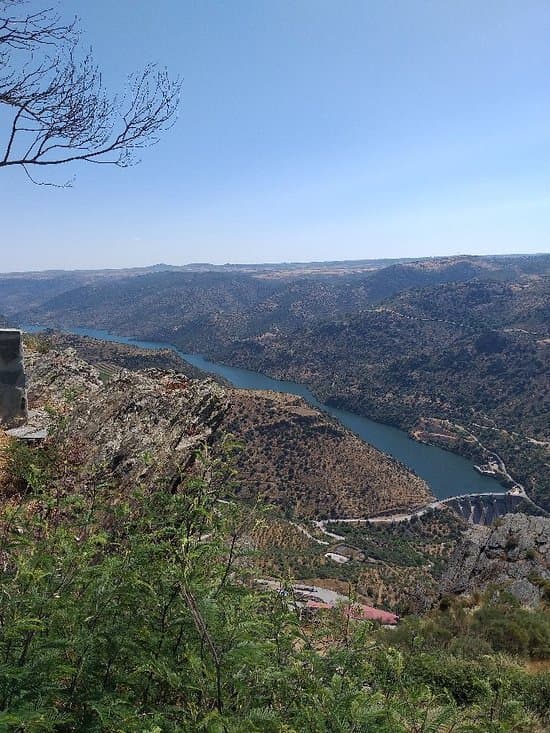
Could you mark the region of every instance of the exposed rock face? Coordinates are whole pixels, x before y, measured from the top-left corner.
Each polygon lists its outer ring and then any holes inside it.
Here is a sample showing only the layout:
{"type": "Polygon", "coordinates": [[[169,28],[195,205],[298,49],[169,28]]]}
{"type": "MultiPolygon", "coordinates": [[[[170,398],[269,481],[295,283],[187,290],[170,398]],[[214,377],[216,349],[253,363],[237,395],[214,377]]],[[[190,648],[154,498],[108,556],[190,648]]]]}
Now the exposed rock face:
{"type": "Polygon", "coordinates": [[[32,351],[28,352],[26,361],[28,380],[28,400],[31,407],[42,406],[46,404],[56,406],[69,404],[80,398],[86,398],[103,387],[98,370],[78,357],[74,349],[67,349],[63,351],[51,350],[44,354],[32,351]]]}
{"type": "Polygon", "coordinates": [[[83,441],[87,470],[96,480],[101,477],[114,477],[121,486],[165,486],[177,484],[182,474],[194,461],[197,450],[209,443],[215,431],[222,421],[227,406],[224,390],[210,380],[194,381],[174,372],[148,370],[140,373],[124,371],[86,399],[80,400],[69,420],[68,431],[83,441]]]}
{"type": "Polygon", "coordinates": [[[27,413],[27,406],[25,386],[25,374],[24,370],[21,331],[14,329],[0,329],[0,423],[9,426],[25,420],[27,413]]]}
{"type": "Polygon", "coordinates": [[[522,514],[508,514],[493,527],[475,526],[469,529],[457,547],[442,578],[442,594],[451,593],[468,594],[475,590],[483,590],[491,586],[503,587],[525,605],[536,606],[542,598],[544,581],[550,581],[550,519],[522,514]]]}
{"type": "Polygon", "coordinates": [[[173,350],[162,348],[152,350],[130,345],[66,333],[49,333],[41,334],[41,338],[52,348],[58,350],[75,349],[78,357],[95,366],[101,371],[116,371],[121,368],[132,370],[140,370],[148,368],[156,368],[176,371],[190,378],[199,379],[206,375],[182,359],[173,350]]]}
{"type": "Polygon", "coordinates": [[[74,348],[61,351],[51,350],[44,354],[32,353],[29,359],[29,396],[34,407],[52,406],[66,415],[64,431],[70,442],[77,443],[80,452],[81,477],[95,482],[114,479],[121,489],[142,485],[146,487],[174,485],[194,460],[198,449],[210,442],[227,409],[225,390],[210,380],[191,380],[179,373],[152,369],[133,373],[123,369],[106,383],[102,382],[98,369],[77,357],[74,348]]]}

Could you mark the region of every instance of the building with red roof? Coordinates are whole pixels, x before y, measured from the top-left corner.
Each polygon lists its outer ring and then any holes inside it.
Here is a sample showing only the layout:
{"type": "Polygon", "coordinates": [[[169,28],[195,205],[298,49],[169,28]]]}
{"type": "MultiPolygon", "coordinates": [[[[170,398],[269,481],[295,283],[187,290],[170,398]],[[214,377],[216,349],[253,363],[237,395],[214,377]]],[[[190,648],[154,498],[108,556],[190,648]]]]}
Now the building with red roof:
{"type": "MultiPolygon", "coordinates": [[[[344,613],[354,620],[375,621],[384,625],[396,625],[399,620],[399,616],[393,613],[362,604],[356,604],[346,605],[342,607],[344,613]]],[[[305,609],[313,613],[320,611],[335,609],[335,605],[330,603],[308,600],[305,605],[305,609]]]]}

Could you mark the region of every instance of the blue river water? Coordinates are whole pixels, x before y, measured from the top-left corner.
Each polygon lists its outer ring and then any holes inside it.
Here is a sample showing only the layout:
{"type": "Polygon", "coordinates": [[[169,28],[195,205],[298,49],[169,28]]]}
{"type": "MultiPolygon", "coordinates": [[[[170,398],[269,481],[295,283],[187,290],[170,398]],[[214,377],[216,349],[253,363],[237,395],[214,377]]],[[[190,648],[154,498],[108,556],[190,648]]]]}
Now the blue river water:
{"type": "MultiPolygon", "coordinates": [[[[271,390],[301,396],[311,405],[330,415],[367,442],[397,459],[425,480],[438,499],[471,493],[502,493],[506,490],[493,478],[481,475],[475,470],[472,462],[462,457],[437,447],[424,444],[414,440],[404,431],[319,402],[307,387],[302,384],[274,379],[253,371],[229,366],[209,361],[200,355],[180,352],[171,344],[145,341],[111,334],[107,331],[74,327],[66,332],[88,337],[150,349],[168,348],[174,351],[187,362],[205,372],[221,376],[235,387],[256,390],[271,390]]],[[[21,326],[25,331],[32,332],[43,330],[39,327],[21,326]]]]}

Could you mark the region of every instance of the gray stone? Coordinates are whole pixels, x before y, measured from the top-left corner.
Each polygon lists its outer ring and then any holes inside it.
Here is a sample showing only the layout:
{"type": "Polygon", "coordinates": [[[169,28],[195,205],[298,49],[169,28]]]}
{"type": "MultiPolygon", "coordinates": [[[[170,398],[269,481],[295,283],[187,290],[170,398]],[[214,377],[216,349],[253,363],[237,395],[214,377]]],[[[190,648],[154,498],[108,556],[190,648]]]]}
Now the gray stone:
{"type": "Polygon", "coordinates": [[[517,514],[507,514],[492,527],[476,526],[470,528],[456,547],[441,581],[441,593],[464,594],[485,590],[490,587],[501,588],[512,594],[524,605],[535,606],[543,599],[545,582],[550,581],[550,518],[517,514]]]}
{"type": "MultiPolygon", "coordinates": [[[[79,358],[74,349],[52,350],[42,354],[29,352],[26,359],[29,383],[29,397],[32,405],[46,405],[63,418],[51,432],[53,441],[67,441],[66,446],[79,454],[79,482],[93,486],[104,483],[114,483],[122,490],[133,490],[138,486],[153,488],[174,488],[194,463],[198,452],[213,443],[218,429],[228,408],[228,400],[225,390],[210,380],[192,380],[177,372],[152,369],[133,372],[121,369],[103,384],[98,369],[79,358]]],[[[44,420],[38,417],[30,422],[38,430],[44,427],[44,420]]]]}
{"type": "Polygon", "coordinates": [[[21,330],[13,329],[0,329],[0,424],[11,426],[25,421],[27,413],[26,383],[23,359],[22,338],[21,330]]]}

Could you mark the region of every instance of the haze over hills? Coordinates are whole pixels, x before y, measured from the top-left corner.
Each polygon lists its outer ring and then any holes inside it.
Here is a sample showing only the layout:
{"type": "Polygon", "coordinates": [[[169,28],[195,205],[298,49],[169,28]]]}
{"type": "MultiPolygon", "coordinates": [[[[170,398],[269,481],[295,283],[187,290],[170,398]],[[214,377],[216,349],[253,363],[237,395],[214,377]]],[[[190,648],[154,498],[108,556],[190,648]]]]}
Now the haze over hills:
{"type": "MultiPolygon", "coordinates": [[[[335,275],[340,275],[333,284],[341,293],[348,285],[364,289],[358,297],[370,302],[387,297],[404,289],[457,280],[462,281],[478,277],[484,279],[512,279],[521,275],[548,273],[550,255],[537,255],[497,256],[477,257],[463,256],[414,260],[370,260],[341,262],[251,265],[194,265],[174,266],[161,264],[149,267],[112,270],[23,272],[0,274],[0,291],[6,314],[31,311],[34,305],[44,305],[57,296],[89,286],[91,291],[82,290],[79,296],[84,304],[88,297],[93,305],[93,293],[99,296],[97,288],[106,287],[105,298],[110,296],[115,307],[114,291],[117,287],[113,281],[124,281],[123,289],[130,286],[131,278],[143,276],[139,284],[135,286],[137,293],[142,286],[144,295],[156,285],[169,289],[165,297],[169,297],[170,292],[195,282],[204,285],[210,283],[208,273],[221,275],[222,279],[211,281],[224,293],[231,293],[233,281],[223,279],[229,273],[251,276],[255,279],[283,281],[271,285],[282,300],[291,282],[328,277],[331,281],[335,275]]],[[[292,301],[293,296],[291,291],[286,297],[292,301]]],[[[260,291],[257,302],[262,303],[260,291]]]]}

